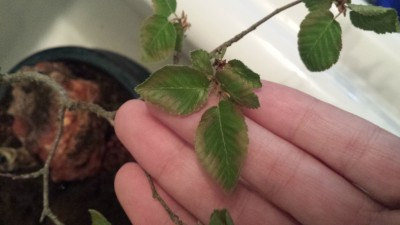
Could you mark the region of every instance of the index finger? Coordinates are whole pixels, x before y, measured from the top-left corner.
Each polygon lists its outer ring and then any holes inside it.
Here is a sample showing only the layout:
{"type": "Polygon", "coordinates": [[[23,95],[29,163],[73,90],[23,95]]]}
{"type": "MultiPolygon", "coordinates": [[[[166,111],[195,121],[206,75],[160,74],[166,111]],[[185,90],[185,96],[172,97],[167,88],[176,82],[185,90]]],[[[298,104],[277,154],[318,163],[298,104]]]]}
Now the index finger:
{"type": "Polygon", "coordinates": [[[366,191],[369,195],[387,206],[399,206],[400,200],[400,139],[386,131],[365,120],[293,89],[265,81],[258,94],[261,106],[259,110],[245,110],[246,116],[272,132],[303,149],[329,166],[366,191]]]}

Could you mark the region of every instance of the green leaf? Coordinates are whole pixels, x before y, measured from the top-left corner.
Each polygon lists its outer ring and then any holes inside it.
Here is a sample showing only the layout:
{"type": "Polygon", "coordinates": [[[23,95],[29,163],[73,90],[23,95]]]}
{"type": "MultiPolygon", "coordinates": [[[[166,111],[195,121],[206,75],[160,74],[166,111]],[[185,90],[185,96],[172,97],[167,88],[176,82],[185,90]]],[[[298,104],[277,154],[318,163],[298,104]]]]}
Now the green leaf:
{"type": "Polygon", "coordinates": [[[397,12],[395,9],[376,6],[366,5],[361,5],[349,4],[349,8],[353,11],[350,11],[350,20],[354,26],[364,30],[373,31],[380,34],[385,33],[399,32],[399,24],[397,12]]]}
{"type": "Polygon", "coordinates": [[[91,215],[92,225],[111,225],[111,223],[99,212],[95,210],[91,209],[89,209],[90,217],[91,215]]]}
{"type": "Polygon", "coordinates": [[[303,1],[308,9],[310,10],[308,11],[323,10],[329,10],[331,7],[333,1],[331,0],[303,0],[303,1]]]}
{"type": "Polygon", "coordinates": [[[230,60],[228,63],[228,65],[231,69],[234,72],[238,75],[239,75],[241,79],[242,79],[247,83],[253,88],[260,88],[263,86],[262,85],[259,74],[258,74],[254,72],[250,69],[242,62],[239,60],[230,60]]]}
{"type": "Polygon", "coordinates": [[[298,36],[298,45],[300,56],[303,62],[310,71],[322,71],[329,68],[338,61],[342,45],[341,32],[341,28],[338,22],[334,18],[333,14],[329,11],[313,11],[308,14],[301,24],[298,36]]]}
{"type": "Polygon", "coordinates": [[[160,107],[170,113],[180,115],[188,115],[198,110],[206,103],[208,96],[210,82],[204,74],[193,68],[186,66],[165,66],[151,75],[146,81],[136,87],[136,92],[139,93],[144,100],[152,103],[160,107]]]}
{"type": "Polygon", "coordinates": [[[204,73],[209,77],[211,77],[213,74],[213,68],[211,62],[211,57],[208,52],[207,52],[203,50],[196,50],[192,52],[191,53],[191,59],[193,67],[194,68],[204,73]]]}
{"type": "Polygon", "coordinates": [[[234,225],[234,223],[229,213],[226,209],[223,209],[219,210],[214,210],[214,211],[211,216],[210,219],[209,225],[234,225]]]}
{"type": "Polygon", "coordinates": [[[232,191],[238,180],[241,167],[246,155],[248,143],[249,142],[246,123],[242,114],[230,101],[223,100],[218,105],[207,110],[202,117],[196,132],[195,148],[199,159],[205,168],[212,176],[227,192],[232,191]]]}
{"type": "Polygon", "coordinates": [[[176,30],[173,24],[169,22],[165,17],[154,15],[146,19],[141,29],[141,34],[140,34],[142,50],[142,57],[144,61],[152,62],[166,59],[172,55],[174,51],[176,42],[176,30]]]}
{"type": "Polygon", "coordinates": [[[177,5],[176,0],[152,0],[153,4],[153,5],[154,14],[161,15],[159,16],[167,17],[176,11],[176,7],[177,5]]]}
{"type": "Polygon", "coordinates": [[[245,68],[244,64],[237,60],[229,62],[222,70],[218,70],[215,75],[218,81],[220,82],[222,90],[229,94],[229,98],[238,104],[250,108],[257,108],[260,106],[257,95],[253,91],[254,88],[262,87],[259,76],[246,67],[245,68]]]}
{"type": "Polygon", "coordinates": [[[390,11],[396,11],[392,8],[387,8],[379,6],[367,5],[349,4],[348,3],[348,8],[355,12],[356,12],[365,16],[375,16],[388,13],[390,11]]]}

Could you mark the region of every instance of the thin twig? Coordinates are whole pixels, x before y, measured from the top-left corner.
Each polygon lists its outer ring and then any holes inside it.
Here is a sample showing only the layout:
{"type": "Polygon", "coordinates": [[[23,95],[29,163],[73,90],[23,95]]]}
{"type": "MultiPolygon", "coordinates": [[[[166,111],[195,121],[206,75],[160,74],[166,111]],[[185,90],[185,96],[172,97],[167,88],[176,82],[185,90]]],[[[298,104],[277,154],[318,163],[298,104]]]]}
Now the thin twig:
{"type": "Polygon", "coordinates": [[[33,179],[42,176],[43,182],[43,208],[40,220],[41,223],[47,217],[56,225],[64,225],[52,211],[49,204],[49,189],[50,165],[55,155],[63,133],[64,127],[64,120],[66,109],[75,110],[86,110],[94,113],[106,119],[112,126],[114,125],[115,111],[111,112],[105,110],[101,107],[93,103],[81,102],[70,100],[64,88],[54,80],[49,77],[36,72],[19,72],[14,74],[0,75],[0,81],[8,83],[13,83],[26,82],[24,81],[41,83],[51,88],[51,90],[57,93],[59,106],[57,117],[57,132],[51,149],[43,167],[37,171],[25,174],[18,175],[14,174],[0,174],[0,177],[5,177],[13,179],[33,179]]]}
{"type": "Polygon", "coordinates": [[[61,222],[56,215],[52,212],[50,208],[48,207],[45,214],[46,214],[47,217],[56,225],[63,225],[65,224],[61,222]]]}
{"type": "Polygon", "coordinates": [[[217,54],[233,44],[234,43],[240,40],[249,33],[253,31],[259,26],[273,17],[281,12],[298,4],[304,1],[301,0],[297,0],[293,2],[276,9],[274,11],[263,18],[248,28],[222,44],[215,49],[209,54],[213,56],[217,54]]]}
{"type": "Polygon", "coordinates": [[[105,119],[109,122],[111,126],[114,126],[114,120],[116,112],[114,111],[108,111],[96,104],[88,102],[76,101],[69,100],[68,103],[68,107],[67,105],[68,110],[83,110],[91,112],[96,114],[96,115],[101,117],[105,119]]]}
{"type": "Polygon", "coordinates": [[[50,164],[56,152],[57,148],[59,144],[63,133],[64,127],[64,125],[63,120],[65,115],[66,107],[65,105],[61,105],[58,111],[57,119],[58,123],[58,127],[55,139],[51,150],[46,160],[44,168],[49,168],[50,166],[50,164]]]}
{"type": "MultiPolygon", "coordinates": [[[[68,99],[67,93],[66,92],[63,87],[56,82],[56,81],[45,75],[36,72],[32,72],[28,71],[26,72],[19,72],[12,74],[5,74],[0,76],[1,80],[8,83],[17,83],[26,81],[33,82],[42,83],[49,87],[53,90],[60,95],[60,101],[64,101],[68,99]]],[[[65,102],[61,102],[61,105],[65,104],[65,102]]]]}
{"type": "Polygon", "coordinates": [[[15,175],[17,174],[4,173],[0,173],[0,177],[10,178],[14,180],[29,179],[33,179],[43,175],[43,168],[42,168],[38,170],[37,171],[25,174],[21,174],[15,175]]]}
{"type": "Polygon", "coordinates": [[[180,219],[169,207],[165,201],[163,199],[158,193],[155,186],[153,181],[150,175],[146,172],[145,173],[147,178],[149,182],[151,187],[152,193],[153,198],[157,200],[163,207],[168,214],[172,222],[177,225],[184,225],[186,224],[182,221],[180,219]]]}
{"type": "Polygon", "coordinates": [[[59,108],[57,117],[58,123],[58,127],[55,139],[51,150],[46,160],[43,170],[43,209],[42,214],[39,222],[43,222],[44,218],[47,217],[53,221],[56,225],[62,225],[63,223],[58,219],[56,215],[54,215],[49,206],[49,182],[50,166],[56,152],[62,136],[64,128],[64,124],[63,122],[65,114],[66,109],[66,105],[61,105],[59,108]]]}
{"type": "Polygon", "coordinates": [[[63,122],[67,105],[69,101],[68,96],[66,92],[62,86],[52,79],[39,73],[33,72],[19,72],[19,73],[3,75],[0,77],[2,81],[10,83],[16,83],[26,81],[36,82],[41,83],[51,88],[54,92],[58,93],[59,104],[59,108],[57,116],[58,123],[58,127],[55,139],[53,143],[52,148],[47,158],[44,166],[39,170],[35,172],[27,174],[10,176],[10,174],[4,174],[0,175],[4,177],[9,177],[13,179],[27,179],[39,177],[41,174],[43,177],[43,208],[42,213],[40,218],[40,222],[43,222],[44,218],[48,218],[53,221],[54,225],[64,225],[57,217],[52,211],[49,206],[49,183],[50,165],[57,150],[63,131],[64,126],[63,122]]]}

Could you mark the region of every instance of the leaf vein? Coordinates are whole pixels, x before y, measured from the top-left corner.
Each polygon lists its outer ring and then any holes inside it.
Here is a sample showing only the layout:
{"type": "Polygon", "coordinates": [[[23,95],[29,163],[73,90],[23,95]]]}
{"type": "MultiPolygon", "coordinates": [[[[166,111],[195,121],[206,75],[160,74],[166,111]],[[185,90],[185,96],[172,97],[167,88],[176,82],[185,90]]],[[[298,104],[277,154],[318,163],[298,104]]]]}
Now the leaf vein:
{"type": "MultiPolygon", "coordinates": [[[[221,116],[220,106],[217,108],[218,112],[218,119],[220,131],[223,144],[225,156],[227,156],[228,155],[226,143],[225,137],[223,129],[222,117],[221,116]]],[[[228,161],[227,158],[229,157],[224,157],[226,165],[228,165],[228,161]]]]}

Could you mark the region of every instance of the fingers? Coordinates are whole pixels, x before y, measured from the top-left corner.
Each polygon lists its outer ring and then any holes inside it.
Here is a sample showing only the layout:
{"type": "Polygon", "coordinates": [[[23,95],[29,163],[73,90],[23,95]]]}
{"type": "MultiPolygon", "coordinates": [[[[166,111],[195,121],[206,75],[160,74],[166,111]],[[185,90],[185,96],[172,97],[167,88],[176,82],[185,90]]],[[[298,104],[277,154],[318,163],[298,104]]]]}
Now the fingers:
{"type": "Polygon", "coordinates": [[[252,121],[248,119],[250,141],[248,157],[242,171],[243,178],[265,197],[294,216],[297,220],[303,224],[322,224],[326,225],[333,224],[366,224],[375,217],[382,208],[367,196],[325,165],[302,150],[280,138],[256,124],[252,121]]]}
{"type": "MultiPolygon", "coordinates": [[[[300,222],[304,224],[363,224],[372,219],[382,208],[348,182],[323,164],[300,149],[263,128],[251,120],[247,120],[250,140],[248,155],[242,170],[242,177],[251,188],[262,194],[264,198],[272,202],[295,217],[300,222]]],[[[190,143],[193,139],[193,134],[202,113],[195,114],[189,117],[181,118],[168,115],[150,107],[153,115],[177,134],[190,143]]]]}
{"type": "Polygon", "coordinates": [[[147,109],[143,102],[139,101],[130,101],[122,106],[117,113],[116,122],[116,129],[118,137],[131,152],[140,165],[154,177],[162,188],[177,202],[189,211],[193,215],[203,221],[208,221],[211,212],[216,208],[228,208],[237,224],[265,224],[266,221],[272,224],[295,224],[295,221],[289,216],[261,198],[257,195],[243,186],[239,186],[234,193],[228,196],[205,174],[199,165],[197,159],[191,146],[177,136],[148,113],[147,109]]]}
{"type": "MultiPolygon", "coordinates": [[[[139,225],[154,224],[173,224],[165,210],[158,201],[152,198],[152,193],[149,182],[142,169],[136,163],[130,163],[123,166],[118,172],[115,179],[115,188],[117,196],[122,206],[130,219],[132,223],[139,225]]],[[[185,210],[156,185],[157,191],[167,203],[174,213],[178,215],[181,220],[189,223],[190,224],[195,224],[197,220],[196,220],[185,210]]]]}
{"type": "Polygon", "coordinates": [[[336,171],[359,186],[375,199],[388,206],[399,206],[400,202],[400,143],[399,138],[362,119],[294,90],[280,85],[264,82],[264,86],[258,93],[260,100],[261,108],[257,110],[245,110],[245,114],[254,121],[281,137],[303,149],[328,165],[336,171]]]}
{"type": "Polygon", "coordinates": [[[392,225],[396,225],[400,224],[400,210],[394,210],[390,211],[386,211],[381,213],[376,219],[376,220],[371,222],[370,224],[381,224],[392,225]]]}

